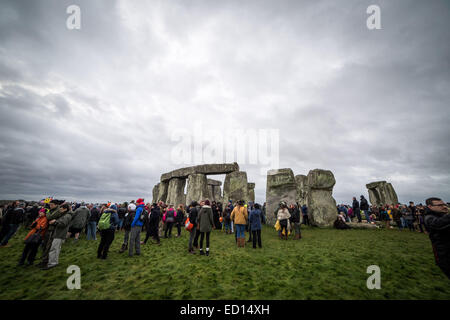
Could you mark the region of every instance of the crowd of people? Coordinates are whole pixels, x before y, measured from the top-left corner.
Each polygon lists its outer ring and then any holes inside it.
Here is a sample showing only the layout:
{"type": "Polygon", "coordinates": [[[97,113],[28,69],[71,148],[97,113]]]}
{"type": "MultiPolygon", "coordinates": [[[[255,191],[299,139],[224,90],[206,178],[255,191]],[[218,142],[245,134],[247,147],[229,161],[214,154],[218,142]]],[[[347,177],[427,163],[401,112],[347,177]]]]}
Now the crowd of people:
{"type": "Polygon", "coordinates": [[[363,216],[364,218],[364,223],[375,224],[378,222],[385,224],[385,227],[393,229],[395,225],[400,230],[406,230],[427,233],[425,226],[424,218],[426,211],[426,206],[421,204],[416,205],[411,201],[409,205],[403,204],[387,204],[379,206],[373,205],[369,205],[367,199],[361,195],[359,201],[353,196],[352,206],[341,204],[336,206],[338,215],[334,224],[337,229],[345,229],[352,228],[346,224],[350,222],[363,223],[363,216]]]}
{"type": "MultiPolygon", "coordinates": [[[[210,256],[210,237],[212,230],[221,230],[226,234],[234,234],[237,247],[245,247],[246,243],[251,243],[253,248],[262,248],[261,230],[266,221],[266,203],[262,206],[257,203],[246,203],[242,200],[234,203],[230,200],[223,208],[222,203],[208,200],[194,201],[186,208],[181,204],[176,207],[161,201],[157,203],[145,203],[143,198],[120,204],[112,203],[96,204],[74,203],[48,198],[37,203],[29,204],[22,201],[15,201],[0,208],[0,248],[9,247],[8,242],[17,232],[21,225],[30,230],[24,239],[25,245],[18,265],[33,265],[40,247],[42,251],[39,266],[46,271],[58,265],[62,244],[72,238],[74,243],[78,242],[81,234],[85,233],[87,241],[95,241],[99,233],[100,239],[97,251],[97,259],[107,259],[109,249],[118,231],[124,230],[124,239],[119,253],[127,251],[129,256],[141,255],[141,245],[147,245],[149,238],[155,245],[161,245],[161,237],[171,238],[174,226],[176,230],[176,237],[180,237],[183,228],[190,232],[187,253],[195,254],[198,249],[200,255],[210,256]],[[141,241],[141,232],[145,232],[145,239],[141,241]],[[246,231],[250,238],[246,241],[246,231]]],[[[362,195],[359,202],[354,196],[352,206],[341,204],[337,206],[337,215],[334,227],[338,229],[350,229],[349,222],[363,223],[363,216],[366,223],[374,224],[378,221],[384,221],[387,228],[393,228],[391,221],[401,230],[405,229],[429,234],[437,263],[446,275],[450,277],[450,217],[448,213],[448,204],[437,198],[428,198],[425,205],[415,205],[411,201],[408,206],[399,204],[379,206],[370,205],[362,195]]],[[[274,212],[275,225],[280,239],[288,240],[289,234],[294,231],[293,240],[301,240],[301,224],[310,225],[307,205],[289,204],[282,201],[274,212]]]]}

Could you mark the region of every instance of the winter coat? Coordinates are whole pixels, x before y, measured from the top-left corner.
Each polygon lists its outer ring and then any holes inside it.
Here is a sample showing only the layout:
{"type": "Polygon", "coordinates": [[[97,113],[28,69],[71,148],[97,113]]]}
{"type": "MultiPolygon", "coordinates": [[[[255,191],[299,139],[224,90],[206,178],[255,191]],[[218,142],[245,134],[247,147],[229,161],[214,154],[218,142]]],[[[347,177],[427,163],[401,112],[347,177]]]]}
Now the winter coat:
{"type": "Polygon", "coordinates": [[[211,232],[213,225],[214,227],[213,213],[211,207],[207,205],[204,205],[199,211],[197,220],[200,232],[211,232]]]}
{"type": "Polygon", "coordinates": [[[100,216],[100,210],[99,212],[98,208],[95,207],[91,209],[90,214],[88,221],[91,222],[96,222],[96,224],[99,220],[100,216]]]}
{"type": "Polygon", "coordinates": [[[430,209],[426,208],[424,220],[425,226],[432,244],[434,254],[437,265],[447,270],[450,270],[450,213],[445,214],[432,211],[430,209]]]}
{"type": "Polygon", "coordinates": [[[81,206],[73,212],[72,219],[70,226],[74,228],[81,229],[85,227],[87,223],[88,218],[90,214],[89,209],[85,206],[81,206]]]}
{"type": "Polygon", "coordinates": [[[142,205],[137,206],[136,210],[136,214],[135,215],[132,223],[131,226],[132,227],[138,226],[141,227],[143,226],[143,221],[140,220],[140,218],[141,214],[144,209],[144,204],[140,204],[142,205]]]}
{"type": "Polygon", "coordinates": [[[130,211],[125,214],[124,219],[123,226],[124,230],[129,231],[131,230],[131,225],[134,219],[135,215],[135,211],[130,211]]]}
{"type": "Polygon", "coordinates": [[[184,214],[183,210],[179,209],[176,212],[176,217],[175,221],[178,223],[183,223],[184,221],[184,214]]]}
{"type": "Polygon", "coordinates": [[[194,226],[195,228],[197,225],[198,209],[197,207],[192,207],[189,212],[189,220],[194,226]]]}
{"type": "MultiPolygon", "coordinates": [[[[56,206],[54,209],[49,211],[46,215],[48,222],[52,221],[50,220],[55,220],[59,219],[62,215],[61,211],[59,206],[56,206]]],[[[56,224],[49,224],[48,228],[48,232],[50,233],[50,236],[54,231],[56,227],[56,224]]]]}
{"type": "Polygon", "coordinates": [[[248,216],[248,212],[246,207],[242,206],[236,206],[233,210],[230,217],[234,222],[234,224],[246,225],[247,224],[248,216]]]}
{"type": "Polygon", "coordinates": [[[250,227],[251,231],[261,230],[261,217],[262,213],[260,209],[255,209],[250,212],[249,219],[250,227]]]}
{"type": "Polygon", "coordinates": [[[152,207],[149,219],[149,226],[158,226],[160,218],[160,213],[161,215],[160,209],[158,206],[153,208],[152,207]]]}
{"type": "Polygon", "coordinates": [[[364,198],[362,198],[360,204],[360,209],[363,210],[367,210],[369,209],[369,205],[366,199],[364,198]]]}
{"type": "Polygon", "coordinates": [[[292,211],[291,220],[291,222],[296,223],[300,223],[300,210],[298,208],[294,208],[292,211]]]}
{"type": "Polygon", "coordinates": [[[124,219],[127,212],[128,212],[126,208],[122,207],[119,207],[117,211],[119,219],[122,220],[124,219]]]}
{"type": "Polygon", "coordinates": [[[277,213],[277,220],[282,220],[289,219],[291,215],[290,214],[288,209],[286,208],[286,209],[282,210],[284,209],[279,209],[277,213]]]}
{"type": "Polygon", "coordinates": [[[357,212],[355,211],[359,210],[360,206],[359,207],[359,202],[355,199],[354,201],[353,199],[352,207],[353,211],[357,212]]]}
{"type": "Polygon", "coordinates": [[[53,225],[55,226],[55,230],[53,236],[54,239],[66,239],[67,234],[72,218],[73,211],[67,211],[64,213],[60,213],[60,216],[53,225]]]}
{"type": "Polygon", "coordinates": [[[18,225],[22,223],[24,221],[25,215],[25,210],[22,208],[17,207],[12,210],[12,214],[13,214],[10,224],[14,224],[18,225]]]}
{"type": "Polygon", "coordinates": [[[42,238],[44,238],[46,231],[47,233],[48,225],[48,221],[45,215],[43,217],[39,217],[33,222],[31,226],[32,228],[30,232],[27,235],[24,240],[26,240],[33,234],[37,232],[40,232],[42,238]]]}

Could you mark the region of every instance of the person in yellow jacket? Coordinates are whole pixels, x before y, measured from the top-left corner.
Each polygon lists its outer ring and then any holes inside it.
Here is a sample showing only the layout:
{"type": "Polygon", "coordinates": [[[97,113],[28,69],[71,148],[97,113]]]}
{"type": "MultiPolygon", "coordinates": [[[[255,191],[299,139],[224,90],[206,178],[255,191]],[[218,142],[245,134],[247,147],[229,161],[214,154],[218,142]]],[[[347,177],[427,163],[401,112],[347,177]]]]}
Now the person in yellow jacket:
{"type": "Polygon", "coordinates": [[[233,210],[231,214],[231,220],[235,222],[234,223],[236,231],[237,245],[239,247],[245,247],[245,227],[247,223],[248,217],[248,213],[247,209],[244,205],[244,201],[240,200],[237,205],[233,210]]]}

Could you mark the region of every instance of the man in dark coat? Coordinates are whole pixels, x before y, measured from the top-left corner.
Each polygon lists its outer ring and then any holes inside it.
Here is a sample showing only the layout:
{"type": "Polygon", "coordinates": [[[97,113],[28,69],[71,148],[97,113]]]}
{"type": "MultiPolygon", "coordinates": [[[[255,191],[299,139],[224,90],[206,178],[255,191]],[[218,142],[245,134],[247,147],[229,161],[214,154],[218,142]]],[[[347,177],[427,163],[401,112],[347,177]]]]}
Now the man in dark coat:
{"type": "Polygon", "coordinates": [[[353,197],[353,201],[352,206],[353,212],[357,217],[359,223],[362,222],[362,218],[361,218],[359,202],[356,199],[356,197],[353,197]]]}
{"type": "Polygon", "coordinates": [[[369,210],[369,206],[368,202],[362,194],[360,197],[360,208],[364,213],[367,223],[370,223],[369,210]]]}
{"type": "Polygon", "coordinates": [[[429,232],[429,237],[431,241],[436,263],[450,280],[450,215],[448,212],[448,206],[440,198],[430,198],[426,200],[427,207],[425,211],[425,216],[424,221],[426,230],[429,232]]]}

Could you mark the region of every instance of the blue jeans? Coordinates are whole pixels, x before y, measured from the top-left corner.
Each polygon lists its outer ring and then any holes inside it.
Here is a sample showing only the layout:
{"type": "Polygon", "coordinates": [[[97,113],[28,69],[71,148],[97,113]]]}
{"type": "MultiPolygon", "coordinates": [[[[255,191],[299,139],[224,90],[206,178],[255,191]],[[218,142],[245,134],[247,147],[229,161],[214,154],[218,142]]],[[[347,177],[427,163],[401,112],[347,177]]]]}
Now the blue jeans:
{"type": "Polygon", "coordinates": [[[118,228],[116,229],[120,230],[122,228],[124,219],[119,219],[119,220],[118,228]]]}
{"type": "Polygon", "coordinates": [[[87,225],[87,240],[94,239],[92,240],[96,240],[96,222],[94,221],[89,221],[87,225]]]}
{"type": "Polygon", "coordinates": [[[406,222],[404,218],[402,216],[400,219],[402,228],[406,228],[406,222]]]}
{"type": "Polygon", "coordinates": [[[235,224],[236,233],[236,237],[239,238],[245,238],[245,225],[241,224],[235,224]]]}
{"type": "Polygon", "coordinates": [[[365,217],[367,222],[370,223],[371,220],[370,219],[368,212],[368,210],[363,210],[364,212],[365,217]]]}
{"type": "Polygon", "coordinates": [[[0,244],[1,246],[8,244],[9,239],[14,235],[17,230],[19,226],[19,224],[9,224],[9,229],[3,240],[0,244]]]}
{"type": "Polygon", "coordinates": [[[226,222],[224,223],[225,227],[225,231],[227,232],[230,231],[231,233],[231,222],[226,222]]]}

